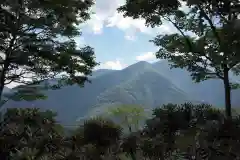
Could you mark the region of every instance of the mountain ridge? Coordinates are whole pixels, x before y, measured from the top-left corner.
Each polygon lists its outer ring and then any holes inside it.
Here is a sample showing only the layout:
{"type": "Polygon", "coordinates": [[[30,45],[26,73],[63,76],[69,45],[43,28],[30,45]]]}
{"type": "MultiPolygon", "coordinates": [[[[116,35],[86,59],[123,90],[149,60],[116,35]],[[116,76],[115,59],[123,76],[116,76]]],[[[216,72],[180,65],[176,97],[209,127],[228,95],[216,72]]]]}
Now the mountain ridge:
{"type": "MultiPolygon", "coordinates": [[[[163,60],[152,64],[147,62],[141,61],[121,70],[113,70],[103,69],[92,72],[94,76],[90,77],[91,83],[86,83],[84,87],[80,88],[76,85],[64,87],[58,90],[52,90],[44,91],[48,98],[45,100],[39,100],[32,102],[28,102],[24,101],[20,102],[15,102],[11,101],[4,105],[5,108],[18,107],[39,107],[43,109],[50,109],[57,112],[59,118],[58,120],[64,123],[73,123],[78,119],[103,112],[109,107],[113,107],[120,104],[134,104],[144,106],[152,109],[153,108],[165,103],[181,103],[188,102],[199,103],[202,99],[206,102],[217,106],[222,107],[224,98],[222,98],[223,92],[223,85],[221,85],[220,81],[212,81],[210,80],[206,83],[197,84],[192,81],[189,73],[185,70],[177,68],[170,69],[168,62],[163,60]]],[[[240,102],[233,100],[237,104],[240,102]]]]}

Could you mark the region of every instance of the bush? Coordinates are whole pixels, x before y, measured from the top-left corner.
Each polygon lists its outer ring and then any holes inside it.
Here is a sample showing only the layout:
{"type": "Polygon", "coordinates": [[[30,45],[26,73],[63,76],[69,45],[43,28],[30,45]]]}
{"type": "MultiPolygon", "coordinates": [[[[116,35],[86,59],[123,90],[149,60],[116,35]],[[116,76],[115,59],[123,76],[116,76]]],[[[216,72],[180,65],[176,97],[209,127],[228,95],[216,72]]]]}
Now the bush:
{"type": "Polygon", "coordinates": [[[201,155],[198,151],[200,149],[212,154],[206,154],[210,158],[217,159],[221,158],[226,159],[234,159],[240,156],[238,152],[240,145],[240,118],[237,117],[230,121],[225,120],[223,115],[220,111],[206,104],[202,104],[194,105],[190,103],[186,103],[180,105],[168,104],[154,110],[152,118],[147,120],[143,129],[135,132],[123,134],[122,127],[116,124],[111,120],[100,117],[93,118],[85,121],[85,123],[78,128],[73,135],[64,135],[63,128],[56,123],[55,116],[57,115],[49,111],[42,112],[38,109],[11,109],[6,112],[1,123],[0,134],[0,159],[17,159],[15,160],[34,159],[38,160],[42,158],[58,160],[77,159],[97,160],[110,159],[119,159],[124,156],[132,160],[152,159],[178,159],[175,157],[185,157],[201,155]]]}

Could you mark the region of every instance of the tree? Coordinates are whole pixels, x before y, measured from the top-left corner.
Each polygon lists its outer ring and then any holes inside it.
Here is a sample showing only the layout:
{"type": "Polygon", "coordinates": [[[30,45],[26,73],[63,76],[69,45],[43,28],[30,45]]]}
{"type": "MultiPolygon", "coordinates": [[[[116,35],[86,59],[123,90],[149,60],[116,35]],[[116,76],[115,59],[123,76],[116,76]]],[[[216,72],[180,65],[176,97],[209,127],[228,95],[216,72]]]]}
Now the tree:
{"type": "Polygon", "coordinates": [[[8,109],[6,113],[5,113],[1,122],[0,133],[0,159],[8,159],[12,158],[21,159],[40,159],[43,157],[53,156],[57,156],[60,152],[62,148],[61,143],[64,137],[63,134],[63,128],[56,123],[55,118],[56,114],[50,111],[40,112],[39,109],[34,109],[29,108],[25,109],[8,109]]]}
{"type": "Polygon", "coordinates": [[[83,128],[84,140],[86,144],[90,143],[95,145],[98,147],[107,147],[114,143],[115,143],[120,139],[122,132],[122,131],[121,127],[110,120],[101,118],[102,117],[98,117],[92,119],[86,120],[83,126],[83,128]]]}
{"type": "Polygon", "coordinates": [[[0,62],[0,95],[1,97],[4,86],[13,82],[21,84],[37,84],[47,79],[59,78],[62,82],[55,86],[61,87],[63,85],[76,83],[83,84],[87,79],[87,75],[91,74],[92,69],[98,64],[95,61],[93,48],[86,46],[82,48],[78,48],[76,43],[73,38],[81,33],[78,29],[78,25],[89,19],[90,15],[89,9],[93,4],[92,0],[70,0],[66,1],[62,0],[41,0],[0,0],[0,51],[1,55],[0,62]]]}
{"type": "Polygon", "coordinates": [[[119,152],[118,147],[114,148],[115,146],[119,146],[118,144],[122,134],[121,127],[109,120],[100,118],[92,119],[88,120],[78,129],[74,135],[70,136],[65,135],[63,126],[57,123],[55,119],[56,114],[50,111],[41,112],[39,109],[33,108],[26,108],[24,109],[8,109],[4,115],[0,125],[0,158],[3,159],[23,160],[28,159],[36,160],[45,159],[61,159],[65,160],[70,159],[106,159],[101,157],[104,156],[113,155],[119,152]],[[112,149],[112,152],[108,152],[112,149]]]}
{"type": "Polygon", "coordinates": [[[227,118],[231,118],[231,88],[237,87],[235,85],[231,85],[229,77],[229,72],[232,71],[236,74],[239,74],[240,58],[239,49],[240,41],[239,39],[240,31],[238,26],[239,22],[239,2],[236,0],[229,0],[215,1],[211,0],[205,1],[201,0],[197,1],[193,0],[183,0],[185,1],[173,0],[166,1],[160,0],[128,0],[126,4],[117,9],[125,14],[123,15],[135,18],[142,18],[146,20],[146,25],[151,25],[152,27],[161,25],[165,21],[172,24],[178,32],[174,34],[166,35],[159,35],[152,41],[156,46],[160,47],[159,51],[156,54],[158,58],[166,59],[174,63],[170,66],[175,67],[185,68],[192,73],[191,75],[194,81],[199,82],[211,78],[218,78],[223,81],[225,90],[225,110],[227,118]],[[189,7],[187,12],[182,10],[181,9],[184,1],[189,7]],[[191,33],[192,36],[186,33],[191,33]]]}
{"type": "Polygon", "coordinates": [[[146,116],[146,112],[143,107],[135,105],[122,105],[118,106],[109,108],[108,113],[113,116],[113,118],[117,120],[123,126],[128,128],[129,133],[133,132],[133,130],[137,131],[139,129],[141,121],[145,120],[146,116]]]}
{"type": "Polygon", "coordinates": [[[123,128],[128,130],[129,135],[127,135],[123,140],[123,144],[122,142],[121,148],[123,148],[123,151],[127,153],[128,156],[129,154],[132,160],[136,160],[137,144],[137,139],[140,137],[135,134],[139,129],[142,121],[146,119],[146,115],[147,116],[143,107],[135,105],[119,105],[121,106],[117,106],[109,108],[108,111],[109,115],[113,117],[114,121],[115,120],[123,126],[123,128]]]}

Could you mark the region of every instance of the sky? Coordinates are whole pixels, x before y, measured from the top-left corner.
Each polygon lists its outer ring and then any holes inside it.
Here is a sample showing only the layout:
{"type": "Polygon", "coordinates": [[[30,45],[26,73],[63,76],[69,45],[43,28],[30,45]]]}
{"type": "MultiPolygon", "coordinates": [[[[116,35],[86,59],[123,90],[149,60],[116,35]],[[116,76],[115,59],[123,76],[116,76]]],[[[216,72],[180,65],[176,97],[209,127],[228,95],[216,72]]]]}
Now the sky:
{"type": "Polygon", "coordinates": [[[125,0],[97,0],[96,4],[93,7],[93,11],[95,12],[87,22],[80,27],[82,32],[82,36],[75,39],[79,46],[80,47],[84,45],[89,45],[94,48],[97,62],[100,62],[100,65],[95,69],[113,69],[120,70],[130,65],[139,61],[147,61],[151,63],[156,61],[155,53],[157,49],[149,40],[153,39],[156,35],[161,34],[166,34],[176,32],[175,28],[170,24],[166,22],[162,25],[158,27],[153,28],[145,26],[145,21],[142,19],[133,19],[128,17],[124,18],[121,13],[118,13],[116,9],[125,3],[125,0]]]}
{"type": "MultiPolygon", "coordinates": [[[[129,17],[124,18],[122,14],[117,12],[117,8],[125,3],[125,0],[96,0],[95,4],[92,8],[92,12],[96,13],[91,15],[91,19],[85,23],[80,25],[79,28],[83,34],[81,36],[74,38],[80,48],[88,45],[94,48],[96,59],[96,61],[101,64],[94,69],[107,69],[120,70],[126,67],[139,61],[146,61],[152,63],[157,61],[155,54],[158,49],[149,41],[159,34],[170,34],[178,31],[168,22],[164,22],[161,26],[153,28],[149,27],[146,27],[144,19],[133,19],[129,17]]],[[[8,87],[12,88],[19,84],[11,83],[8,87]]],[[[185,6],[181,10],[188,10],[185,6]]]]}

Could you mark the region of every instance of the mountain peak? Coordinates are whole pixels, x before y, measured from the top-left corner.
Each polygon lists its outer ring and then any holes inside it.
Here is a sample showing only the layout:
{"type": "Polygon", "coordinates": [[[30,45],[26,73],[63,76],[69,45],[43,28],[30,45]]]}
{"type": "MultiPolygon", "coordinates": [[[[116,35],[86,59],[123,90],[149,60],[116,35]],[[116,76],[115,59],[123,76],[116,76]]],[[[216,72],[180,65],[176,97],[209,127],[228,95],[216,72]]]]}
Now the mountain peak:
{"type": "Polygon", "coordinates": [[[135,62],[135,66],[136,64],[141,65],[151,65],[149,62],[145,61],[140,61],[136,63],[135,62]]]}
{"type": "Polygon", "coordinates": [[[124,69],[136,68],[137,69],[141,69],[146,67],[150,67],[153,66],[149,63],[145,61],[140,61],[136,63],[131,65],[124,69]]]}
{"type": "Polygon", "coordinates": [[[146,70],[146,69],[150,69],[152,68],[152,64],[149,63],[145,61],[140,61],[136,63],[131,65],[121,71],[126,72],[130,74],[139,74],[137,73],[142,72],[146,70]]]}

